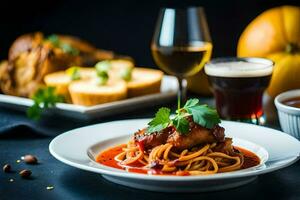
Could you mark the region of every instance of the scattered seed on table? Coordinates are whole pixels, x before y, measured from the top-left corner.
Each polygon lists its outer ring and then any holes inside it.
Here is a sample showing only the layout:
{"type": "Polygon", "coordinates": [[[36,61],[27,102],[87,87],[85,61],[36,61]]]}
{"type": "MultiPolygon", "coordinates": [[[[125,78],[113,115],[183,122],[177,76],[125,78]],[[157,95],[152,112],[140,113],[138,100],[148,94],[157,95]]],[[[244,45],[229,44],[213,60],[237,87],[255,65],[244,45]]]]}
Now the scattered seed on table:
{"type": "Polygon", "coordinates": [[[21,157],[21,158],[25,163],[30,164],[37,164],[38,163],[38,159],[34,156],[29,154],[27,155],[21,157]]]}
{"type": "Polygon", "coordinates": [[[54,186],[47,186],[46,189],[49,190],[53,190],[54,188],[54,186]]]}
{"type": "Polygon", "coordinates": [[[3,171],[6,173],[10,172],[11,170],[11,166],[9,164],[5,164],[3,167],[3,171]]]}
{"type": "Polygon", "coordinates": [[[9,178],[9,182],[14,182],[14,179],[11,178],[10,180],[9,178]]]}
{"type": "Polygon", "coordinates": [[[16,163],[20,163],[22,161],[20,160],[16,160],[16,163]]]}
{"type": "Polygon", "coordinates": [[[32,172],[30,170],[26,169],[22,170],[19,172],[19,175],[23,178],[29,178],[31,176],[32,172]]]}

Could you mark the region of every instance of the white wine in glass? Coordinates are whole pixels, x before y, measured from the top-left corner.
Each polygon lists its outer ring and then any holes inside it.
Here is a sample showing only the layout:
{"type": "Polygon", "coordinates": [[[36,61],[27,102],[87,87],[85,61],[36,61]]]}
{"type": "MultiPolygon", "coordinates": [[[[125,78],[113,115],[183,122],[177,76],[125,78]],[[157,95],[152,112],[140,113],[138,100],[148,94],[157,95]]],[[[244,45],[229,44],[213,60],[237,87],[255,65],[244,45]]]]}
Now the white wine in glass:
{"type": "Polygon", "coordinates": [[[180,107],[180,103],[184,103],[186,94],[185,87],[185,78],[196,74],[203,68],[205,63],[210,60],[212,49],[212,45],[208,28],[203,8],[199,7],[191,7],[184,9],[179,9],[165,8],[161,10],[159,16],[151,45],[151,49],[154,60],[159,67],[168,74],[175,75],[177,78],[179,83],[178,100],[178,107],[180,107]]]}

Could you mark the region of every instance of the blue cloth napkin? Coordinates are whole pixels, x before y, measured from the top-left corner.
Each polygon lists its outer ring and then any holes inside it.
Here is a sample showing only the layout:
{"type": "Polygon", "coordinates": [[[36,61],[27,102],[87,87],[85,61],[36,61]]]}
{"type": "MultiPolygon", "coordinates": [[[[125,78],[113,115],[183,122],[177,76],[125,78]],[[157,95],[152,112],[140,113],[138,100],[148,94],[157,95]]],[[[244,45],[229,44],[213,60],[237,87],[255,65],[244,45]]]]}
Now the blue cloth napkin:
{"type": "Polygon", "coordinates": [[[78,127],[86,125],[93,122],[85,121],[81,121],[67,118],[55,115],[56,116],[51,116],[51,115],[43,117],[41,120],[37,121],[32,120],[28,118],[24,112],[11,110],[11,109],[0,107],[0,135],[5,135],[9,134],[13,132],[24,136],[29,135],[36,134],[44,136],[55,136],[65,131],[78,127]]]}

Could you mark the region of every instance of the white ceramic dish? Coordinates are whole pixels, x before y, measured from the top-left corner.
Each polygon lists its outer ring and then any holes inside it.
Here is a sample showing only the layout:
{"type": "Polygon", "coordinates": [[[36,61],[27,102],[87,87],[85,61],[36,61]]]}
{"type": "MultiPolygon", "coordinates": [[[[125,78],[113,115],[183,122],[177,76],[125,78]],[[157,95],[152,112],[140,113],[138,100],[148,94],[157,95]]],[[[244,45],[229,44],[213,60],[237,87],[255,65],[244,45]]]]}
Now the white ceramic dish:
{"type": "Polygon", "coordinates": [[[282,130],[300,140],[300,108],[299,108],[288,106],[282,103],[284,101],[290,98],[296,97],[300,97],[300,90],[291,90],[286,92],[282,93],[275,98],[274,102],[277,109],[280,123],[282,130]]]}
{"type": "Polygon", "coordinates": [[[54,157],[68,165],[81,169],[101,174],[106,179],[119,184],[135,188],[154,191],[171,192],[188,192],[211,191],[225,189],[239,186],[247,183],[255,179],[258,175],[270,172],[288,166],[297,161],[300,151],[300,142],[294,138],[282,132],[268,128],[243,123],[223,121],[221,125],[226,129],[226,135],[230,137],[234,138],[234,144],[244,147],[254,152],[262,158],[262,165],[250,169],[233,172],[204,176],[159,176],[131,173],[101,165],[93,161],[94,156],[102,150],[112,145],[126,142],[129,138],[137,129],[142,128],[149,122],[149,119],[137,119],[135,120],[127,120],[110,122],[94,125],[72,130],[58,136],[50,143],[49,148],[50,152],[54,157]]]}
{"type": "MultiPolygon", "coordinates": [[[[91,119],[96,118],[123,113],[143,107],[157,105],[172,99],[177,95],[178,85],[177,80],[174,76],[170,76],[164,75],[161,86],[161,93],[142,96],[109,103],[102,104],[90,107],[70,104],[62,103],[57,103],[56,107],[48,110],[47,114],[55,114],[62,115],[68,117],[82,119],[91,119]]],[[[33,103],[31,99],[13,96],[8,95],[0,94],[0,105],[16,110],[26,111],[33,103]]]]}

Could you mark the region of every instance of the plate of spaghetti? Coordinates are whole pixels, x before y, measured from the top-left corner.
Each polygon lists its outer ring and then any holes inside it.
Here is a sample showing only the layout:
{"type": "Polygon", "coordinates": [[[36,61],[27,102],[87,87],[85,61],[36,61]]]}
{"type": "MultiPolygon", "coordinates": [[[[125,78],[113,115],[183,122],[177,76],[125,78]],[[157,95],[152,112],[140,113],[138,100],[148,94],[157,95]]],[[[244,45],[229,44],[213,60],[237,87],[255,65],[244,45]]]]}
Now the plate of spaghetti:
{"type": "Polygon", "coordinates": [[[273,129],[244,123],[225,121],[220,121],[215,110],[205,105],[200,105],[198,100],[191,99],[173,114],[169,108],[160,108],[153,119],[140,119],[116,121],[89,126],[69,131],[55,138],[50,144],[49,148],[52,155],[59,160],[71,166],[101,174],[106,179],[115,183],[135,188],[154,191],[175,192],[187,192],[212,191],[236,187],[253,181],[258,175],[273,171],[290,165],[298,160],[300,149],[300,142],[289,135],[273,129]]]}
{"type": "MultiPolygon", "coordinates": [[[[169,138],[168,141],[163,141],[157,142],[155,147],[149,144],[153,138],[146,138],[153,136],[144,135],[145,129],[139,131],[125,144],[113,145],[113,141],[105,141],[94,146],[89,149],[89,155],[95,155],[97,156],[90,156],[92,160],[103,165],[128,172],[152,175],[192,176],[196,176],[213,175],[223,173],[234,172],[242,170],[252,170],[255,168],[262,167],[268,158],[268,153],[263,147],[242,139],[234,138],[234,146],[233,139],[228,137],[220,138],[219,141],[213,139],[212,143],[201,143],[195,140],[195,145],[187,146],[178,146],[176,142],[183,136],[170,136],[173,132],[168,132],[170,137],[178,137],[174,142],[169,138]],[[98,146],[103,146],[108,143],[112,143],[112,147],[110,147],[96,155],[98,146]]],[[[197,133],[190,133],[192,137],[197,133]]],[[[196,134],[204,134],[200,132],[196,134]]],[[[122,140],[122,137],[117,139],[122,140]]]]}

